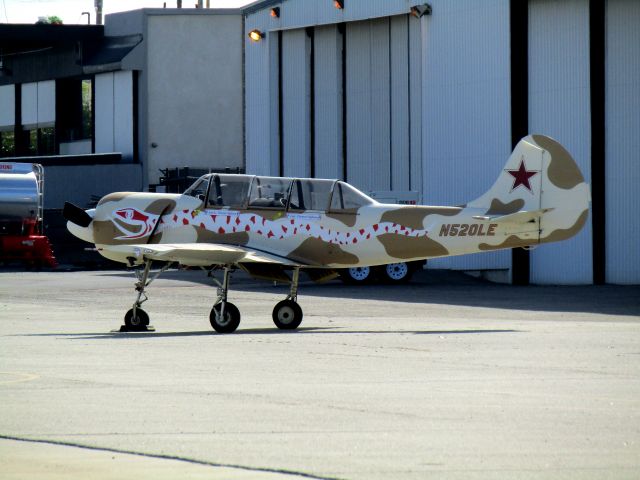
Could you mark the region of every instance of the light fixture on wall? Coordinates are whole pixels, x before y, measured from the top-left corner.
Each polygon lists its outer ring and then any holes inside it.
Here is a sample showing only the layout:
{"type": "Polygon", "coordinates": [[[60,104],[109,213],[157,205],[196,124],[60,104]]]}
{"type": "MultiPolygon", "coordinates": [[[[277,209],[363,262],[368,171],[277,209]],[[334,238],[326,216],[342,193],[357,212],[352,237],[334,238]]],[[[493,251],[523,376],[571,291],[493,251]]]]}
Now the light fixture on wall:
{"type": "Polygon", "coordinates": [[[416,18],[420,18],[425,15],[431,15],[432,11],[432,9],[431,5],[424,3],[426,4],[412,6],[410,10],[410,14],[416,18]]]}
{"type": "Polygon", "coordinates": [[[280,16],[280,7],[272,7],[270,11],[270,16],[274,18],[279,18],[280,16]]]}
{"type": "Polygon", "coordinates": [[[254,42],[258,42],[262,40],[265,36],[265,34],[259,30],[258,29],[254,29],[248,33],[248,37],[254,42]]]}
{"type": "Polygon", "coordinates": [[[334,0],[334,4],[335,8],[340,9],[344,9],[344,0],[334,0]]]}

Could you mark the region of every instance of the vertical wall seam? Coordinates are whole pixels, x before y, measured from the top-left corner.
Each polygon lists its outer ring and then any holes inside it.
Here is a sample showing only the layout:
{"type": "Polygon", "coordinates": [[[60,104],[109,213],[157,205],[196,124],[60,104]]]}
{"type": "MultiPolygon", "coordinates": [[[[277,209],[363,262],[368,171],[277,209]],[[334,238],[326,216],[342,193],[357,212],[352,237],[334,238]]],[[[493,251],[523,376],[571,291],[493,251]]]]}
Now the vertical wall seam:
{"type": "Polygon", "coordinates": [[[315,27],[310,27],[308,31],[310,39],[310,61],[309,96],[309,133],[310,137],[309,141],[310,149],[309,155],[310,169],[310,177],[315,179],[316,165],[315,166],[316,160],[315,149],[316,145],[315,128],[315,27]]]}
{"type": "Polygon", "coordinates": [[[283,33],[281,29],[278,32],[278,121],[279,163],[278,162],[279,168],[278,175],[283,177],[284,169],[284,161],[283,146],[284,148],[283,133],[283,70],[282,53],[283,33]]]}
{"type": "Polygon", "coordinates": [[[388,27],[388,80],[389,102],[389,147],[388,145],[389,153],[389,191],[393,190],[393,174],[394,158],[393,125],[393,85],[392,40],[391,21],[391,17],[387,17],[388,27]]]}
{"type": "Polygon", "coordinates": [[[115,76],[115,72],[111,74],[112,84],[112,118],[111,116],[112,124],[112,151],[115,151],[116,143],[115,137],[116,113],[116,97],[115,76]]]}
{"type": "Polygon", "coordinates": [[[347,138],[348,133],[347,126],[347,70],[346,66],[347,62],[347,45],[346,24],[342,22],[339,26],[339,31],[342,36],[341,69],[342,81],[342,131],[342,180],[347,181],[347,138]]]}
{"type": "MultiPolygon", "coordinates": [[[[528,79],[529,73],[528,62],[528,1],[510,0],[509,4],[510,12],[510,59],[511,123],[511,136],[512,150],[520,140],[528,134],[528,79]]],[[[530,281],[530,256],[529,251],[518,248],[512,250],[512,283],[516,285],[528,285],[530,281]]]]}
{"type": "Polygon", "coordinates": [[[413,165],[412,156],[413,151],[412,146],[413,137],[412,134],[412,122],[411,99],[411,63],[412,59],[411,54],[411,45],[410,40],[411,36],[410,29],[410,19],[409,15],[406,15],[407,31],[407,113],[408,121],[407,125],[408,131],[408,184],[409,190],[412,190],[413,183],[412,174],[413,165]]]}
{"type": "Polygon", "coordinates": [[[589,4],[590,56],[590,84],[591,122],[591,177],[592,199],[592,225],[598,228],[592,228],[592,244],[593,284],[604,284],[606,280],[606,203],[605,179],[606,171],[605,100],[606,89],[605,80],[605,2],[601,0],[590,0],[589,4]]]}

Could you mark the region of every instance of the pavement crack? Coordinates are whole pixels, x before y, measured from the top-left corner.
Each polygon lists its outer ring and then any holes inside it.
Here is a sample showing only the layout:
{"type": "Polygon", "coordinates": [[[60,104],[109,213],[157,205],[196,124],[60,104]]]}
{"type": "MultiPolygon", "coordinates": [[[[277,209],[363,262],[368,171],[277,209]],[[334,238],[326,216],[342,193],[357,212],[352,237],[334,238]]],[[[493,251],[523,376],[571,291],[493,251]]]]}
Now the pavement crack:
{"type": "Polygon", "coordinates": [[[5,440],[61,446],[90,450],[137,456],[156,459],[179,461],[193,464],[213,467],[218,468],[226,468],[246,471],[270,473],[285,475],[316,480],[342,480],[337,477],[332,477],[320,476],[303,472],[281,469],[262,467],[254,467],[241,465],[212,462],[173,455],[146,453],[108,447],[104,447],[57,440],[52,440],[22,437],[0,434],[0,439],[5,440]]]}

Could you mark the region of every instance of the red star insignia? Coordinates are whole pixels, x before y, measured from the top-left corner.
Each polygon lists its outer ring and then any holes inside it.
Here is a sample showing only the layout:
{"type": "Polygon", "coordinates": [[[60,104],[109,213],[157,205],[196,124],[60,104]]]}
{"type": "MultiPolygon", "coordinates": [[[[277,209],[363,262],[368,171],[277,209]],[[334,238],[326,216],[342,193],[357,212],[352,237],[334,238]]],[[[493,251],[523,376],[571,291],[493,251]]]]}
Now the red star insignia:
{"type": "Polygon", "coordinates": [[[506,171],[514,178],[512,187],[511,192],[517,188],[523,186],[532,193],[533,193],[529,180],[532,177],[539,173],[538,171],[527,171],[525,163],[524,158],[522,158],[519,168],[516,170],[511,170],[507,169],[506,171]]]}

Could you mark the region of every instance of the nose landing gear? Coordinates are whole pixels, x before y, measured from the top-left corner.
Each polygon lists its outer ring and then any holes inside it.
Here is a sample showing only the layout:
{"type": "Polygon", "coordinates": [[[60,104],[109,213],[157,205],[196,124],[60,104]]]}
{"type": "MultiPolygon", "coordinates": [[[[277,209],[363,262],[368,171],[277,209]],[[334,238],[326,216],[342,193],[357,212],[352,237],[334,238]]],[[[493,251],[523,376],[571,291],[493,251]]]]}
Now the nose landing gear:
{"type": "Polygon", "coordinates": [[[125,314],[124,320],[125,324],[121,326],[120,331],[154,331],[153,327],[148,326],[150,322],[149,315],[141,308],[141,304],[148,300],[145,290],[151,283],[170,267],[170,264],[166,264],[156,273],[150,278],[152,260],[145,260],[144,268],[141,272],[135,269],[135,274],[138,280],[135,285],[135,289],[137,292],[137,296],[132,308],[125,314]]]}

